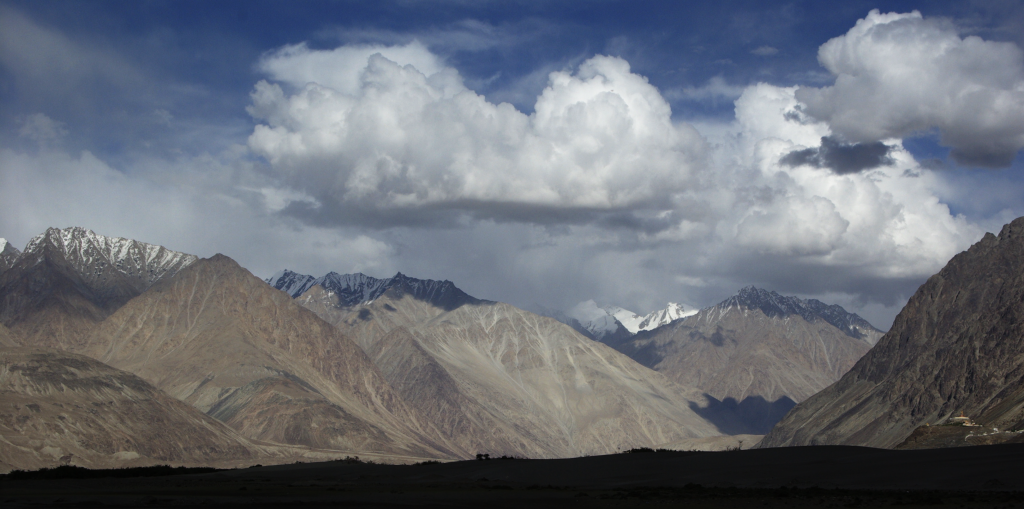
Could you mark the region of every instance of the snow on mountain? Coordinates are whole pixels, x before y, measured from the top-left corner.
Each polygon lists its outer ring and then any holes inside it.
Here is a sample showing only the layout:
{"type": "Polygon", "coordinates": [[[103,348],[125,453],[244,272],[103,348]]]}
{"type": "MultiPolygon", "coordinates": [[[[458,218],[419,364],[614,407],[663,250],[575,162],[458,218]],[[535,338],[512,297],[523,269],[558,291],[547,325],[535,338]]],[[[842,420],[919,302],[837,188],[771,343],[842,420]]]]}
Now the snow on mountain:
{"type": "Polygon", "coordinates": [[[618,320],[604,309],[598,307],[594,300],[589,300],[580,303],[566,312],[566,315],[578,321],[583,328],[589,332],[591,336],[598,340],[609,334],[616,332],[621,325],[618,320]]]}
{"type": "Polygon", "coordinates": [[[4,238],[0,238],[0,274],[1,274],[14,265],[21,253],[4,238]]]}
{"type": "Polygon", "coordinates": [[[272,276],[265,280],[269,285],[290,295],[294,298],[300,295],[313,286],[313,282],[317,279],[312,276],[301,274],[286,269],[276,273],[272,276]]]}
{"type": "Polygon", "coordinates": [[[450,281],[423,280],[409,277],[399,272],[393,277],[384,279],[376,278],[361,273],[347,274],[332,272],[318,278],[284,269],[265,281],[275,288],[286,292],[294,298],[298,298],[315,286],[320,286],[332,297],[337,296],[337,307],[349,307],[373,301],[389,290],[410,295],[418,299],[428,301],[440,307],[453,309],[466,302],[483,302],[470,296],[458,288],[450,281]]]}
{"type": "Polygon", "coordinates": [[[640,323],[643,322],[646,317],[620,307],[614,306],[607,306],[601,309],[619,321],[631,334],[635,334],[639,329],[640,323]]]}
{"type": "Polygon", "coordinates": [[[103,280],[109,269],[135,281],[141,291],[161,279],[170,276],[199,260],[196,256],[167,249],[161,246],[124,238],[103,236],[81,227],[62,228],[51,228],[30,240],[26,247],[22,258],[35,258],[35,263],[40,263],[53,250],[89,284],[103,280]]]}
{"type": "Polygon", "coordinates": [[[616,306],[599,307],[594,300],[589,300],[580,303],[564,313],[547,311],[539,313],[554,318],[577,329],[596,340],[602,341],[606,337],[617,332],[621,328],[628,332],[627,336],[642,331],[655,329],[674,320],[695,314],[698,311],[684,305],[670,302],[665,309],[655,311],[647,315],[639,315],[629,310],[616,306]]]}
{"type": "Polygon", "coordinates": [[[719,316],[732,307],[759,309],[767,316],[781,318],[792,315],[798,315],[810,322],[820,319],[829,323],[848,335],[865,341],[872,345],[876,343],[883,333],[857,314],[850,313],[838,305],[829,305],[815,299],[804,300],[796,297],[786,297],[774,292],[749,286],[740,290],[738,294],[723,301],[709,310],[708,316],[713,316],[717,310],[719,316]]]}
{"type": "Polygon", "coordinates": [[[697,310],[693,309],[681,304],[669,302],[665,309],[655,311],[647,315],[639,315],[629,310],[616,306],[598,307],[593,300],[581,302],[565,314],[579,321],[583,327],[595,333],[602,332],[606,334],[615,331],[617,326],[621,325],[631,334],[635,334],[640,331],[651,330],[666,324],[674,320],[696,314],[697,310]]]}
{"type": "Polygon", "coordinates": [[[652,330],[675,320],[696,314],[698,310],[691,308],[679,303],[669,302],[666,308],[651,313],[645,316],[637,326],[637,330],[652,330]]]}

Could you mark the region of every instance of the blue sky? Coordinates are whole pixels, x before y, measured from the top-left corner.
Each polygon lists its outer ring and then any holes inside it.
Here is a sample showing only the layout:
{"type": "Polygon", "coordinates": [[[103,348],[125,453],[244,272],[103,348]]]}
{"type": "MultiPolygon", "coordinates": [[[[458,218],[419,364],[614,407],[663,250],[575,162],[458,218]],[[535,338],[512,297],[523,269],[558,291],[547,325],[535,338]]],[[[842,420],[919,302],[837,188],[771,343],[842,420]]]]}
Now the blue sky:
{"type": "Polygon", "coordinates": [[[318,275],[330,270],[449,279],[479,297],[565,309],[585,300],[647,312],[676,300],[696,307],[713,304],[748,284],[843,304],[885,328],[914,289],[955,253],[1024,211],[1020,148],[1024,121],[1024,7],[1018,2],[329,2],[14,2],[0,2],[0,234],[20,246],[47,226],[84,226],[106,235],[133,237],[206,256],[223,251],[263,278],[283,267],[318,275]]]}

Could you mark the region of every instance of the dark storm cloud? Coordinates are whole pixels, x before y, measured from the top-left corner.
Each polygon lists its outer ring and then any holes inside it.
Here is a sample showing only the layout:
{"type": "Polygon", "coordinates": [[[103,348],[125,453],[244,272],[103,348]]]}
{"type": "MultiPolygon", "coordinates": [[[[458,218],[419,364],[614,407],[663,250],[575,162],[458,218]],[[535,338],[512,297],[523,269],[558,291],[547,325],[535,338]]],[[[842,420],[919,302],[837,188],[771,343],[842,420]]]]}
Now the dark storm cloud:
{"type": "Polygon", "coordinates": [[[959,164],[966,167],[991,168],[1005,168],[1010,166],[1016,157],[1019,147],[1012,146],[1008,147],[996,147],[975,146],[964,148],[953,148],[950,152],[950,157],[959,164]]]}
{"type": "Polygon", "coordinates": [[[821,137],[821,146],[817,148],[812,148],[790,152],[779,161],[791,167],[802,165],[809,165],[821,168],[827,168],[840,175],[859,172],[885,165],[892,164],[893,160],[889,155],[892,148],[881,142],[845,144],[832,136],[821,137]]]}
{"type": "Polygon", "coordinates": [[[490,202],[475,200],[462,200],[453,203],[433,204],[407,208],[376,208],[330,200],[320,202],[292,201],[278,212],[282,215],[299,220],[304,223],[324,227],[339,227],[356,226],[374,230],[382,230],[397,227],[432,228],[446,229],[463,227],[472,222],[484,221],[496,223],[521,223],[546,227],[562,225],[569,226],[593,225],[606,230],[623,230],[639,234],[652,235],[673,227],[679,220],[678,213],[664,214],[654,210],[588,208],[584,207],[562,207],[506,202],[490,202]]]}

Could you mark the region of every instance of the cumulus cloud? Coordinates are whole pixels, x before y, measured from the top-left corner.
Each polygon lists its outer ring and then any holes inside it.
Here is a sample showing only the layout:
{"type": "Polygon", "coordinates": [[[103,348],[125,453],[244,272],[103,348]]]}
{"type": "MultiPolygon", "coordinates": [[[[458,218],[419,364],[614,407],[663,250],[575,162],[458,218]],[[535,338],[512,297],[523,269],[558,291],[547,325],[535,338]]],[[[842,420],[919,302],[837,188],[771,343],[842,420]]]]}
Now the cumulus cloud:
{"type": "Polygon", "coordinates": [[[851,141],[801,99],[807,89],[760,84],[739,88],[714,79],[701,89],[683,89],[695,99],[710,95],[735,97],[736,121],[693,126],[672,121],[670,108],[661,93],[620,58],[596,56],[570,69],[551,72],[529,116],[508,104],[493,104],[465,86],[458,72],[416,43],[393,47],[350,46],[318,51],[299,44],[268,54],[260,64],[271,79],[256,84],[249,111],[259,122],[247,145],[267,160],[278,187],[258,188],[270,209],[318,227],[354,225],[375,230],[374,236],[395,247],[392,258],[409,272],[457,279],[484,297],[566,308],[589,298],[642,311],[660,308],[666,300],[708,303],[750,283],[806,295],[840,292],[889,307],[982,234],[978,227],[954,213],[939,199],[946,183],[907,152],[898,138],[851,141]],[[423,252],[455,252],[447,263],[423,252]]]}
{"type": "Polygon", "coordinates": [[[776,55],[780,51],[776,48],[771,46],[761,46],[751,51],[752,54],[759,56],[772,56],[776,55]]]}
{"type": "Polygon", "coordinates": [[[895,140],[888,146],[885,156],[873,158],[874,169],[857,172],[822,172],[813,164],[792,164],[793,154],[813,154],[826,162],[837,157],[827,155],[836,150],[826,123],[796,117],[790,113],[799,111],[798,90],[762,84],[749,88],[737,102],[735,144],[729,150],[738,154],[737,166],[752,166],[760,169],[740,190],[736,212],[736,238],[739,243],[755,247],[760,252],[798,256],[803,262],[819,266],[839,267],[865,278],[922,277],[934,272],[952,256],[978,238],[982,231],[961,216],[955,216],[937,197],[945,185],[940,175],[926,170],[895,140]]]}
{"type": "Polygon", "coordinates": [[[250,113],[261,122],[249,138],[249,146],[296,188],[316,197],[330,211],[342,212],[347,209],[402,210],[417,209],[469,211],[478,216],[520,220],[530,216],[530,210],[582,212],[620,210],[657,206],[691,184],[694,168],[703,163],[705,144],[691,126],[672,123],[669,104],[644,77],[634,74],[623,59],[599,56],[586,60],[574,71],[553,71],[530,116],[505,103],[494,104],[465,87],[458,72],[444,66],[418,44],[386,49],[362,46],[323,51],[293,45],[268,56],[261,65],[273,78],[297,89],[288,94],[279,84],[261,80],[253,91],[250,113]]]}
{"type": "MultiPolygon", "coordinates": [[[[710,305],[748,283],[850,305],[884,327],[921,281],[981,235],[980,219],[953,214],[944,200],[953,195],[949,172],[936,172],[905,150],[899,136],[925,129],[946,133],[969,123],[950,105],[942,116],[928,116],[932,98],[918,98],[921,112],[907,106],[909,99],[883,104],[884,80],[869,86],[839,72],[834,86],[816,89],[759,84],[742,87],[714,78],[702,86],[682,86],[662,93],[619,58],[599,56],[544,71],[529,113],[479,95],[445,60],[413,40],[394,45],[356,44],[324,51],[294,44],[264,54],[256,66],[267,78],[254,86],[248,111],[258,124],[241,146],[221,154],[179,154],[177,159],[138,158],[125,173],[90,152],[66,153],[41,143],[38,152],[0,151],[0,235],[24,241],[46,227],[82,224],[103,234],[133,237],[202,255],[225,252],[262,277],[286,267],[308,273],[361,271],[386,277],[398,270],[420,277],[450,279],[475,296],[526,306],[537,303],[566,310],[587,299],[644,312],[662,308],[668,300],[710,305]],[[735,121],[704,120],[695,126],[672,120],[666,97],[698,101],[734,99],[735,121]],[[850,124],[878,128],[861,138],[843,122],[854,103],[898,112],[927,119],[899,130],[882,121],[850,124]]],[[[68,129],[48,116],[26,117],[24,137],[40,140],[59,139],[68,129]]],[[[158,105],[149,106],[146,118],[182,122],[158,105]]],[[[1009,114],[981,109],[976,112],[996,126],[1009,114]]],[[[997,210],[987,224],[1002,221],[1011,213],[997,210]]],[[[851,56],[856,61],[875,59],[868,50],[851,56]]],[[[907,23],[933,23],[910,16],[907,23]]]]}
{"type": "Polygon", "coordinates": [[[951,156],[964,166],[1007,167],[1024,145],[1024,52],[1012,43],[987,41],[975,36],[961,38],[951,23],[940,19],[925,19],[919,12],[883,14],[874,9],[848,32],[825,43],[819,50],[819,62],[836,77],[834,85],[820,88],[806,87],[797,91],[797,97],[805,106],[804,111],[814,118],[826,121],[834,132],[853,142],[873,142],[938,130],[943,145],[951,147],[951,156]]]}

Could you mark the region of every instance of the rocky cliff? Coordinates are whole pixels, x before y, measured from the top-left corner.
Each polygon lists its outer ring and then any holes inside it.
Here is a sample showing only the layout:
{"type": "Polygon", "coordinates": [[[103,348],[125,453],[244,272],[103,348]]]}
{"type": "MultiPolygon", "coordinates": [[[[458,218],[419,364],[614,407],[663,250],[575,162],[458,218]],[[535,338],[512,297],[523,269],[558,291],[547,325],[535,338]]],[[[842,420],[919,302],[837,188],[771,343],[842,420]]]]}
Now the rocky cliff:
{"type": "Polygon", "coordinates": [[[1002,430],[1024,428],[1024,217],[1005,225],[998,236],[988,234],[968,250],[955,256],[943,269],[921,286],[896,318],[891,330],[839,381],[795,407],[761,442],[760,447],[825,444],[839,444],[892,447],[904,441],[918,426],[941,423],[954,413],[964,412],[981,425],[1002,430]]]}

